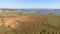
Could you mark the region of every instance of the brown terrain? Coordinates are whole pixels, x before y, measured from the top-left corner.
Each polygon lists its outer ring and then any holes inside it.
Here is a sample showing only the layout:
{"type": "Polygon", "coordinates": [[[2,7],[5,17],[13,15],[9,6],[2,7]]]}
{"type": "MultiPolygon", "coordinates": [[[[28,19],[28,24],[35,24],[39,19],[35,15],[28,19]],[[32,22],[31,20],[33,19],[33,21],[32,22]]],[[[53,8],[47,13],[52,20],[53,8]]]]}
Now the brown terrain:
{"type": "MultiPolygon", "coordinates": [[[[18,21],[20,22],[28,22],[32,21],[32,23],[36,22],[36,18],[31,19],[31,18],[28,17],[30,16],[22,16],[18,17],[8,18],[0,18],[0,25],[7,26],[5,27],[10,27],[11,29],[15,29],[16,27],[22,23],[19,24],[18,21]]],[[[56,27],[51,25],[47,23],[43,23],[45,22],[39,24],[43,25],[42,26],[48,29],[54,30],[58,29],[56,30],[60,30],[59,27],[56,27]]],[[[39,17],[42,18],[44,17],[39,17]]]]}
{"type": "Polygon", "coordinates": [[[44,28],[46,32],[45,33],[49,31],[51,31],[50,33],[54,31],[55,32],[55,31],[59,31],[60,32],[60,27],[56,26],[55,24],[59,24],[60,21],[59,19],[60,19],[60,16],[57,16],[55,14],[48,14],[43,16],[31,16],[31,15],[21,15],[19,14],[19,16],[15,16],[15,14],[13,15],[13,13],[12,13],[12,16],[10,15],[10,18],[8,14],[6,14],[6,16],[4,17],[5,14],[3,16],[2,15],[0,16],[0,31],[2,29],[2,31],[0,32],[5,31],[5,33],[4,34],[6,33],[9,34],[11,32],[13,34],[13,33],[16,33],[16,34],[35,34],[36,33],[36,34],[40,34],[40,32],[44,32],[44,28]],[[3,30],[2,28],[4,28],[3,30]],[[13,30],[11,31],[11,30],[13,30]],[[8,15],[8,16],[7,15],[8,15]],[[2,17],[1,17],[2,16],[2,17]],[[14,17],[13,16],[14,16],[14,17]],[[5,27],[5,28],[4,28],[5,27]],[[12,32],[13,31],[13,32],[12,32]]]}
{"type": "Polygon", "coordinates": [[[19,23],[15,22],[18,21],[25,22],[29,21],[29,17],[27,16],[20,16],[22,17],[18,17],[10,18],[0,18],[0,25],[3,25],[7,27],[10,26],[11,28],[15,28],[19,23]]]}

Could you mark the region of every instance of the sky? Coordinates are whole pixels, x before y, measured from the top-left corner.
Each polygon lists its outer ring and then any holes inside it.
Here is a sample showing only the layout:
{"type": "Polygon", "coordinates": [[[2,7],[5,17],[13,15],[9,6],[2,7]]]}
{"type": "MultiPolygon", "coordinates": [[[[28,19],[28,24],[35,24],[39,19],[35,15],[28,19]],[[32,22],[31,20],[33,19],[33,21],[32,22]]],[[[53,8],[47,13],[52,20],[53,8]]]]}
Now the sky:
{"type": "Polygon", "coordinates": [[[60,0],[0,0],[0,8],[14,8],[12,9],[16,8],[20,8],[18,9],[25,8],[23,9],[27,8],[25,9],[34,8],[46,8],[51,9],[49,8],[56,9],[60,9],[60,0]]]}

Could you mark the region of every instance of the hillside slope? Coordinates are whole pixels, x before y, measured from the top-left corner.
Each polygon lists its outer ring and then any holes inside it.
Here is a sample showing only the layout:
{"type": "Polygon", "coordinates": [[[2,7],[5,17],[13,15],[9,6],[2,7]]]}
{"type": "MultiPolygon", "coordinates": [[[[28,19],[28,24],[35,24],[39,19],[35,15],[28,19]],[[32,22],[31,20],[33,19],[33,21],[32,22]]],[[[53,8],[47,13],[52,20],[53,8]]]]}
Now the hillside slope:
{"type": "MultiPolygon", "coordinates": [[[[58,31],[58,33],[60,33],[60,16],[55,14],[48,14],[43,16],[29,16],[29,15],[23,15],[24,16],[20,15],[20,13],[19,13],[19,16],[16,16],[14,13],[12,13],[12,16],[14,16],[15,15],[16,17],[7,17],[5,16],[5,17],[2,17],[2,18],[0,17],[0,32],[1,34],[45,34],[46,33],[46,34],[49,33],[52,34],[53,32],[56,33],[58,31]],[[14,14],[14,15],[13,14],[14,14]]],[[[7,13],[4,14],[3,12],[4,15],[7,15],[7,13]]],[[[8,16],[11,16],[11,15],[8,15],[8,16]]],[[[10,14],[9,12],[8,14],[10,14]]],[[[16,13],[18,15],[18,13],[16,13]]],[[[2,15],[0,14],[0,15],[2,15]]],[[[35,13],[34,13],[35,14],[35,13]]]]}

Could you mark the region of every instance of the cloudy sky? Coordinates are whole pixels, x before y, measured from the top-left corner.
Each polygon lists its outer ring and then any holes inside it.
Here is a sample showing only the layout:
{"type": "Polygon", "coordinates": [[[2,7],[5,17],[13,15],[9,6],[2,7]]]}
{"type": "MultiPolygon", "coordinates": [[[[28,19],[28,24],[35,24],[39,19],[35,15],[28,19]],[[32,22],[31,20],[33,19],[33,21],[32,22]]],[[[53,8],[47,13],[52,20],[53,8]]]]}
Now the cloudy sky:
{"type": "Polygon", "coordinates": [[[59,9],[60,7],[60,0],[0,0],[0,8],[50,8],[59,9]]]}

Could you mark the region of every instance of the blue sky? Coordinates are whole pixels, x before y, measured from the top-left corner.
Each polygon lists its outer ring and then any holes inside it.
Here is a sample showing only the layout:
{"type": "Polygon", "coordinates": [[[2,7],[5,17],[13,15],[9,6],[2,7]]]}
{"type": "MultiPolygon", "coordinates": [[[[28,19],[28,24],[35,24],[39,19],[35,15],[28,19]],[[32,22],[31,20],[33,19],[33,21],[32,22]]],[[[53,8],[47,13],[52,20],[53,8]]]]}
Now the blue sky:
{"type": "Polygon", "coordinates": [[[0,8],[50,8],[59,9],[60,7],[60,0],[0,0],[0,8]]]}

